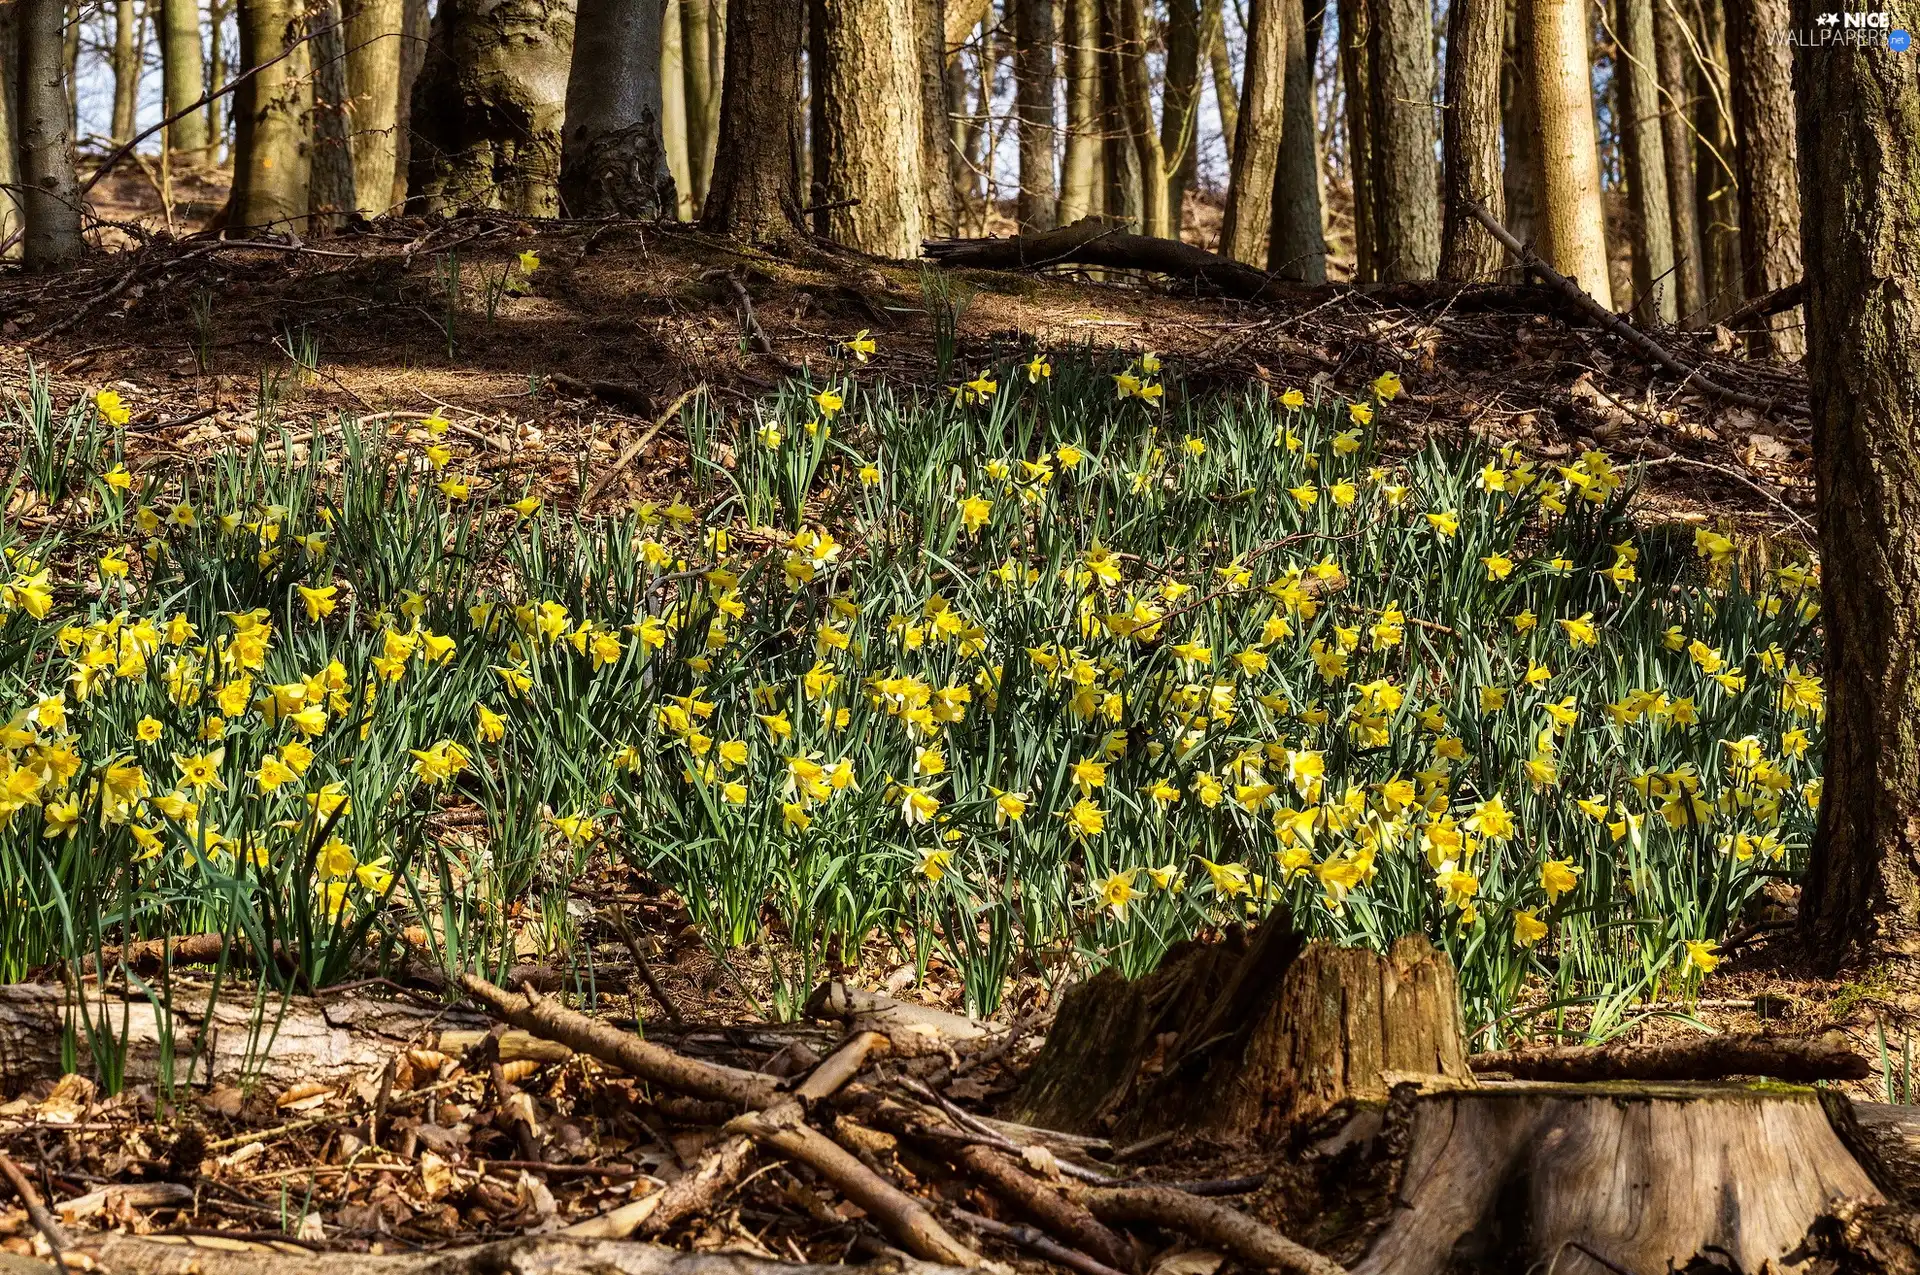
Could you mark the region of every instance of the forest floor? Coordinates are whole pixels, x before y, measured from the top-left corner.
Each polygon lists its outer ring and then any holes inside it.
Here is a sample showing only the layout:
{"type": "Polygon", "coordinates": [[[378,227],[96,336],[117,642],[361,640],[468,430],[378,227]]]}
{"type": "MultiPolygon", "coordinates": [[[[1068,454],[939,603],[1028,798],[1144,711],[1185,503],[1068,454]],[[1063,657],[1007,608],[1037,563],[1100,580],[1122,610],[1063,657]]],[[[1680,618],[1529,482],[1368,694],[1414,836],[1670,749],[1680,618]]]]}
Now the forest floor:
{"type": "MultiPolygon", "coordinates": [[[[271,244],[161,237],[58,276],[0,275],[0,384],[21,387],[30,366],[53,378],[57,399],[113,387],[131,407],[126,463],[181,459],[285,429],[295,447],[351,416],[449,413],[491,478],[531,482],[561,508],[599,482],[597,511],[675,495],[686,482],[686,444],[675,426],[652,427],[681,393],[703,384],[723,400],[750,401],[862,329],[877,342],[874,363],[897,382],[934,383],[940,346],[921,269],[820,245],[777,258],[674,225],[539,223],[483,214],[438,221],[399,219],[320,240],[271,244]],[[539,258],[526,296],[504,291],[526,253],[539,258]],[[616,475],[614,460],[650,431],[652,440],[616,475]]],[[[1805,380],[1798,367],[1749,360],[1727,330],[1659,334],[1671,352],[1720,381],[1777,403],[1771,413],[1721,405],[1645,363],[1611,337],[1545,312],[1390,305],[1348,288],[1290,307],[1228,301],[1145,281],[965,272],[953,381],[993,356],[1082,346],[1155,353],[1189,380],[1356,395],[1382,371],[1397,371],[1408,389],[1398,417],[1409,450],[1428,436],[1476,433],[1553,461],[1594,445],[1645,467],[1640,500],[1647,520],[1742,528],[1807,543],[1813,506],[1805,380]]],[[[408,1145],[444,1151],[407,1162],[368,1155],[362,1124],[376,1095],[347,1089],[286,1099],[220,1088],[197,1096],[196,1144],[148,1090],[102,1099],[86,1083],[40,1084],[0,1106],[0,1147],[44,1165],[38,1149],[65,1140],[60,1171],[41,1179],[63,1201],[90,1192],[78,1221],[187,1235],[214,1230],[285,1252],[378,1244],[404,1249],[504,1235],[593,1214],[627,1198],[634,1177],[688,1162],[705,1143],[614,1116],[625,1086],[574,1061],[539,1073],[539,1092],[584,1112],[555,1136],[591,1141],[613,1169],[564,1177],[447,1169],[509,1126],[476,1097],[399,1118],[408,1145]],[[217,1166],[194,1213],[162,1189],[169,1163],[198,1151],[217,1166]],[[150,1195],[93,1199],[114,1182],[146,1182],[150,1195]]],[[[1904,991],[1878,975],[1846,982],[1813,979],[1776,935],[1791,915],[1794,889],[1780,885],[1754,931],[1706,983],[1701,999],[1646,1018],[1642,1036],[1722,1030],[1846,1030],[1878,1069],[1887,1037],[1905,1040],[1904,991]]],[[[837,1034],[754,1024],[757,971],[716,967],[682,909],[624,878],[594,883],[598,895],[638,902],[664,988],[690,1026],[664,1038],[749,1067],[766,1064],[798,1041],[823,1054],[837,1034]]],[[[826,1261],[854,1250],[862,1232],[782,1172],[680,1238],[693,1246],[826,1261]]],[[[1013,1090],[1028,1050],[1011,1050],[977,1068],[948,1067],[940,1078],[954,1102],[986,1112],[1013,1090]]],[[[936,959],[922,984],[876,949],[879,967],[839,972],[949,1010],[961,1002],[960,979],[936,959]]],[[[1031,1032],[1045,1024],[1047,989],[1028,978],[1003,1011],[1031,1032]]],[[[1179,1154],[1151,1171],[1165,1177],[1228,1177],[1240,1167],[1179,1154]]],[[[37,1243],[23,1210],[0,1211],[0,1246],[25,1253],[37,1243]]],[[[107,189],[137,213],[146,178],[123,172],[107,189]]],[[[1853,1087],[1862,1099],[1894,1094],[1879,1077],[1853,1087]]]]}

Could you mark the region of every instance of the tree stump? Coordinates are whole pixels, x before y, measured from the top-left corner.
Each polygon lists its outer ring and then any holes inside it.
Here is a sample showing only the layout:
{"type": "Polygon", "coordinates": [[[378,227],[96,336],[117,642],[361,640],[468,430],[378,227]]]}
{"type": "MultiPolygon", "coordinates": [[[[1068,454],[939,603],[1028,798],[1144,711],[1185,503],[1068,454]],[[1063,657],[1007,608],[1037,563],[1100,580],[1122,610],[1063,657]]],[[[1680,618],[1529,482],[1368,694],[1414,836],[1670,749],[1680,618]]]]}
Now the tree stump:
{"type": "Polygon", "coordinates": [[[1370,950],[1303,942],[1277,912],[1250,937],[1237,931],[1217,945],[1182,945],[1152,975],[1130,983],[1110,970],[1069,991],[1017,1104],[1017,1119],[1062,1131],[1140,1138],[1171,1130],[1228,1141],[1279,1139],[1347,1101],[1384,1103],[1394,1080],[1418,1078],[1445,1085],[1472,1086],[1450,961],[1421,937],[1404,938],[1384,957],[1370,950]]]}

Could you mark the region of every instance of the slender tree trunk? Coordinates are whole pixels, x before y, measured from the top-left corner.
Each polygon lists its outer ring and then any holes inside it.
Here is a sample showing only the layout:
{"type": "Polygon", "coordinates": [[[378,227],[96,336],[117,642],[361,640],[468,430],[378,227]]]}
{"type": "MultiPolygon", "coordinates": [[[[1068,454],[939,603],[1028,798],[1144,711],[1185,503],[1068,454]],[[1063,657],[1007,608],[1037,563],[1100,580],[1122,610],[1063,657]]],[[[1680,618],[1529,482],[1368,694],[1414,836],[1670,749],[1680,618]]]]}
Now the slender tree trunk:
{"type": "Polygon", "coordinates": [[[1661,90],[1661,122],[1675,272],[1678,316],[1683,323],[1695,322],[1705,303],[1693,162],[1694,142],[1690,125],[1692,97],[1688,72],[1689,57],[1674,0],[1652,0],[1659,86],[1661,90]]]}
{"type": "Polygon", "coordinates": [[[1633,224],[1633,279],[1636,314],[1644,321],[1673,324],[1678,318],[1677,286],[1673,276],[1675,257],[1663,138],[1653,8],[1660,0],[1617,0],[1615,33],[1619,51],[1614,65],[1622,111],[1619,127],[1633,224]]]}
{"type": "Polygon", "coordinates": [[[1298,0],[1250,0],[1237,134],[1233,137],[1232,164],[1221,234],[1221,253],[1235,260],[1260,266],[1266,263],[1273,215],[1280,148],[1286,123],[1285,102],[1286,75],[1290,56],[1300,57],[1304,44],[1298,0]]]}
{"type": "Polygon", "coordinates": [[[1016,205],[1017,220],[1022,231],[1051,229],[1058,195],[1054,171],[1054,9],[1052,0],[1010,0],[1014,32],[1014,60],[1018,130],[1019,190],[1016,205]]]}
{"type": "Polygon", "coordinates": [[[678,203],[661,129],[661,8],[659,0],[580,0],[574,48],[567,90],[560,183],[561,206],[573,217],[623,216],[649,218],[673,215],[678,203]]]}
{"type": "Polygon", "coordinates": [[[1224,135],[1230,150],[1238,132],[1238,107],[1240,92],[1233,79],[1233,67],[1224,29],[1224,0],[1202,0],[1202,39],[1207,44],[1209,66],[1224,135]]]}
{"type": "Polygon", "coordinates": [[[309,45],[313,66],[312,135],[308,200],[308,231],[317,236],[338,228],[358,205],[351,139],[351,98],[349,94],[345,35],[339,0],[329,0],[307,18],[312,33],[309,45]]]}
{"type": "Polygon", "coordinates": [[[675,182],[677,219],[684,221],[692,218],[691,181],[689,162],[685,76],[682,42],[681,0],[666,0],[662,16],[660,78],[662,95],[661,126],[669,170],[675,182]]]}
{"type": "Polygon", "coordinates": [[[1538,204],[1539,140],[1532,88],[1530,8],[1524,0],[1508,0],[1507,47],[1502,66],[1502,117],[1504,164],[1502,185],[1507,226],[1521,242],[1538,243],[1538,204]]]}
{"type": "Polygon", "coordinates": [[[19,165],[21,95],[20,90],[20,4],[0,6],[0,242],[10,242],[0,258],[15,259],[21,255],[21,245],[14,237],[23,230],[21,177],[19,165]]]}
{"type": "Polygon", "coordinates": [[[1697,216],[1703,241],[1703,268],[1707,297],[1705,318],[1711,322],[1735,308],[1742,299],[1737,179],[1733,167],[1736,158],[1727,64],[1724,12],[1719,0],[1694,0],[1694,28],[1700,45],[1694,68],[1698,83],[1695,129],[1698,145],[1695,156],[1697,216]]]}
{"type": "Polygon", "coordinates": [[[1067,120],[1058,221],[1062,226],[1101,210],[1098,164],[1101,143],[1096,131],[1099,114],[1099,29],[1096,0],[1067,0],[1064,38],[1067,120]]]}
{"type": "Polygon", "coordinates": [[[1302,7],[1302,38],[1297,44],[1290,36],[1287,47],[1282,129],[1271,209],[1267,268],[1282,278],[1311,283],[1325,283],[1327,254],[1321,194],[1321,156],[1314,77],[1325,12],[1324,0],[1304,0],[1302,7]]]}
{"type": "Polygon", "coordinates": [[[1200,34],[1199,0],[1167,0],[1164,71],[1160,131],[1162,158],[1168,170],[1168,237],[1181,239],[1186,194],[1197,173],[1200,34]]]}
{"type": "Polygon", "coordinates": [[[245,80],[236,92],[236,132],[233,186],[229,198],[230,227],[297,231],[308,210],[308,156],[303,143],[311,82],[307,45],[300,43],[294,0],[239,0],[240,62],[247,67],[265,67],[245,80]]]}
{"type": "Polygon", "coordinates": [[[391,208],[397,157],[397,132],[404,48],[405,0],[346,0],[346,84],[350,106],[350,145],[356,206],[365,216],[378,216],[391,208]]]}
{"type": "Polygon", "coordinates": [[[394,133],[395,139],[394,174],[389,208],[402,208],[408,200],[413,149],[412,106],[415,87],[423,68],[430,40],[431,24],[428,7],[429,0],[403,0],[403,16],[401,50],[394,133]]]}
{"type": "Polygon", "coordinates": [[[921,104],[920,144],[923,194],[923,216],[928,234],[941,237],[957,236],[960,229],[956,194],[957,190],[948,93],[946,22],[947,8],[944,0],[914,0],[915,48],[921,104]]]}
{"type": "MultiPolygon", "coordinates": [[[[210,90],[224,86],[231,64],[225,38],[225,19],[229,12],[228,4],[215,0],[208,8],[207,53],[204,81],[210,90]]],[[[231,120],[231,94],[211,100],[205,108],[205,155],[209,163],[217,162],[219,149],[226,140],[227,127],[231,120]]]]}
{"type": "Polygon", "coordinates": [[[719,86],[715,82],[712,70],[714,0],[681,0],[682,38],[690,172],[692,180],[692,199],[696,215],[702,210],[709,187],[715,156],[714,118],[709,112],[709,105],[716,99],[719,86]]]}
{"type": "MultiPolygon", "coordinates": [[[[164,110],[169,117],[181,111],[204,95],[206,90],[203,74],[199,0],[161,0],[160,27],[164,110]]],[[[168,129],[173,150],[189,155],[205,152],[209,145],[207,113],[203,107],[175,121],[168,129]]]]}
{"type": "Polygon", "coordinates": [[[1169,237],[1169,173],[1153,115],[1142,0],[1105,0],[1116,36],[1115,67],[1117,72],[1121,113],[1141,179],[1140,222],[1145,235],[1162,238],[1169,237]]]}
{"type": "Polygon", "coordinates": [[[1531,7],[1533,84],[1540,142],[1540,245],[1543,257],[1560,272],[1576,279],[1601,305],[1611,308],[1611,292],[1588,56],[1589,37],[1584,0],[1522,0],[1531,7]]]}
{"type": "Polygon", "coordinates": [[[1142,178],[1137,153],[1129,136],[1122,96],[1122,74],[1120,64],[1120,36],[1113,21],[1112,5],[1103,2],[1100,7],[1100,107],[1100,132],[1103,140],[1102,157],[1106,216],[1131,224],[1137,229],[1142,226],[1142,178]]]}
{"type": "MultiPolygon", "coordinates": [[[[789,239],[803,231],[798,174],[800,77],[799,52],[805,42],[806,0],[734,0],[723,76],[719,140],[710,191],[701,217],[703,229],[761,243],[789,239]]],[[[822,88],[816,81],[812,95],[819,96],[822,88]]]]}
{"type": "Polygon", "coordinates": [[[1375,247],[1376,275],[1383,280],[1432,279],[1439,261],[1440,218],[1435,150],[1433,98],[1435,79],[1432,18],[1428,0],[1372,0],[1375,23],[1369,46],[1372,56],[1369,86],[1373,96],[1371,114],[1377,137],[1372,151],[1374,219],[1379,232],[1375,247]]]}
{"type": "Polygon", "coordinates": [[[1350,182],[1355,249],[1354,282],[1371,282],[1377,278],[1377,227],[1374,222],[1373,153],[1377,135],[1372,113],[1371,71],[1369,49],[1374,25],[1373,0],[1338,0],[1338,32],[1346,116],[1348,177],[1350,182]]]}
{"type": "Polygon", "coordinates": [[[81,204],[74,168],[65,75],[64,29],[67,14],[63,0],[19,0],[20,168],[24,218],[23,260],[29,270],[55,269],[68,265],[82,255],[81,204]]]}
{"type": "MultiPolygon", "coordinates": [[[[1727,7],[1734,111],[1739,140],[1737,165],[1744,292],[1753,298],[1801,280],[1802,273],[1799,178],[1796,154],[1791,48],[1774,38],[1791,21],[1790,0],[1742,0],[1727,7]]],[[[1792,311],[1767,319],[1753,343],[1757,350],[1783,358],[1799,357],[1805,341],[1792,311]]]]}
{"type": "Polygon", "coordinates": [[[1501,175],[1501,76],[1507,17],[1505,0],[1452,0],[1448,16],[1443,139],[1445,198],[1439,275],[1446,280],[1490,280],[1503,264],[1503,250],[1475,219],[1464,212],[1462,200],[1482,201],[1504,225],[1505,213],[1501,175]]]}
{"type": "Polygon", "coordinates": [[[825,162],[822,171],[829,203],[843,204],[828,211],[830,235],[841,244],[879,255],[905,259],[916,256],[924,236],[921,96],[911,0],[823,0],[820,86],[825,162]]]}
{"type": "Polygon", "coordinates": [[[114,12],[115,20],[115,39],[112,62],[114,93],[111,126],[111,139],[116,145],[125,143],[134,133],[142,57],[140,20],[133,0],[116,0],[114,12]]]}
{"type": "Polygon", "coordinates": [[[63,54],[64,81],[68,105],[68,132],[70,137],[78,135],[78,61],[81,44],[82,27],[86,14],[82,0],[68,0],[64,27],[63,54]]]}
{"type": "MultiPolygon", "coordinates": [[[[1799,188],[1807,194],[1802,227],[1807,274],[1807,354],[1819,512],[1827,704],[1825,778],[1811,863],[1799,906],[1806,950],[1829,970],[1845,961],[1920,955],[1920,670],[1913,658],[1920,614],[1920,400],[1913,394],[1920,375],[1920,215],[1920,80],[1906,54],[1840,45],[1797,51],[1799,188]]],[[[1794,0],[1793,24],[1804,30],[1814,25],[1811,0],[1794,0]]]]}
{"type": "Polygon", "coordinates": [[[557,215],[562,122],[574,35],[573,0],[442,0],[434,17],[427,58],[415,87],[411,115],[414,138],[412,186],[426,211],[465,206],[498,208],[525,215],[557,215]]]}

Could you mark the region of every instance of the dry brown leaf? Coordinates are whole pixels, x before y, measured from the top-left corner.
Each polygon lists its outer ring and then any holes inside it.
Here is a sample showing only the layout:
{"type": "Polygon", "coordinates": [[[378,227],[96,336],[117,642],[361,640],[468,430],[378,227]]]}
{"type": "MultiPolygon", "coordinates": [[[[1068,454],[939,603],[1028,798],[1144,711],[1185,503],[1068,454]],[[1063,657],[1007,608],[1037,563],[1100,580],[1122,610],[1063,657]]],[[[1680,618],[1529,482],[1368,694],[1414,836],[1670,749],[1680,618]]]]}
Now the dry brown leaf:
{"type": "Polygon", "coordinates": [[[452,1189],[455,1180],[448,1162],[430,1151],[420,1153],[421,1190],[430,1201],[452,1189]]]}
{"type": "Polygon", "coordinates": [[[276,1105],[280,1110],[300,1112],[314,1109],[322,1105],[335,1095],[336,1089],[332,1086],[318,1081],[309,1081],[296,1084],[283,1091],[276,1100],[276,1105]]]}

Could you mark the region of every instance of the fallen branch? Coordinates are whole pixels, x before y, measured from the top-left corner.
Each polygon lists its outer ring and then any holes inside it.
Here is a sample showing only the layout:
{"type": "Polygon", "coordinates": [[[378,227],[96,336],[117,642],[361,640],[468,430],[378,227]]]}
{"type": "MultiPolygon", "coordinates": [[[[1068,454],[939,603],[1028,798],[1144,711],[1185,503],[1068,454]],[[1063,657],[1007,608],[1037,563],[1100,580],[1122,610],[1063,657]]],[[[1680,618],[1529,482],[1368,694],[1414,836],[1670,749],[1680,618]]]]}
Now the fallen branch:
{"type": "Polygon", "coordinates": [[[71,1246],[71,1241],[59,1223],[47,1209],[38,1193],[16,1163],[4,1153],[0,1151],[0,1176],[4,1176],[20,1200],[32,1222],[46,1240],[52,1251],[56,1262],[60,1262],[64,1254],[71,1246]]]}
{"type": "Polygon", "coordinates": [[[1752,320],[1768,317],[1804,304],[1806,292],[1805,280],[1800,280],[1751,300],[1731,312],[1722,322],[1728,328],[1735,329],[1752,320]]]}
{"type": "Polygon", "coordinates": [[[1752,1035],[1702,1037],[1647,1045],[1569,1046],[1491,1052],[1474,1055],[1468,1060],[1475,1073],[1502,1072],[1517,1079],[1571,1083],[1617,1080],[1664,1081],[1721,1079],[1732,1076],[1763,1076],[1798,1082],[1834,1079],[1863,1079],[1872,1072],[1867,1060],[1854,1053],[1843,1033],[1831,1032],[1812,1038],[1752,1035]]]}
{"type": "Polygon", "coordinates": [[[1286,1237],[1277,1230],[1229,1207],[1166,1187],[1133,1187],[1125,1188],[1089,1188],[1078,1192],[1078,1198],[1095,1216],[1106,1222],[1152,1224],[1179,1232],[1255,1266],[1302,1275],[1347,1275],[1342,1265],[1286,1237]]]}
{"type": "MultiPolygon", "coordinates": [[[[617,909],[610,908],[601,913],[628,949],[636,965],[637,972],[676,1029],[683,1026],[682,1015],[652,969],[638,940],[617,909]]],[[[696,390],[689,390],[642,437],[640,441],[624,451],[611,470],[592,485],[582,505],[586,506],[613,476],[621,471],[650,439],[696,390]]]]}
{"type": "Polygon", "coordinates": [[[1064,1246],[1031,1226],[1003,1223],[954,1206],[950,1211],[953,1216],[984,1235],[1026,1248],[1048,1261],[1080,1272],[1084,1275],[1125,1275],[1122,1271],[1101,1262],[1092,1256],[1064,1246]]]}
{"type": "Polygon", "coordinates": [[[1730,403],[1767,412],[1779,411],[1781,406],[1773,400],[1746,394],[1720,385],[1683,362],[1650,337],[1602,305],[1575,282],[1555,270],[1515,236],[1476,201],[1463,198],[1461,206],[1520,261],[1523,266],[1541,278],[1602,327],[1620,337],[1655,362],[1682,377],[1683,381],[1730,403]]]}
{"type": "Polygon", "coordinates": [[[758,320],[749,294],[741,278],[731,270],[716,269],[705,272],[701,277],[703,281],[722,279],[729,285],[739,308],[743,332],[758,351],[790,374],[801,371],[800,366],[788,360],[776,350],[758,320]]]}
{"type": "Polygon", "coordinates": [[[956,1165],[1055,1235],[1108,1267],[1126,1271],[1134,1268],[1130,1246],[1084,1206],[1034,1177],[1000,1152],[978,1145],[965,1145],[945,1150],[956,1165]]]}

